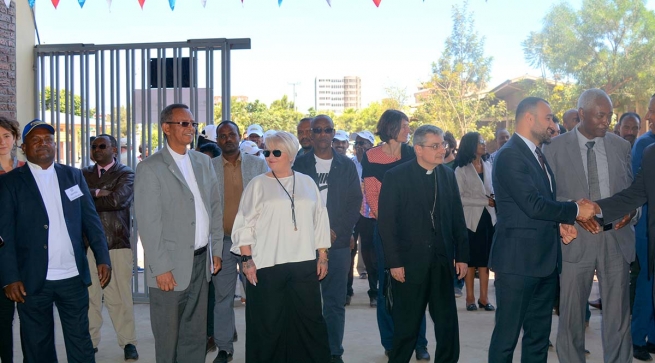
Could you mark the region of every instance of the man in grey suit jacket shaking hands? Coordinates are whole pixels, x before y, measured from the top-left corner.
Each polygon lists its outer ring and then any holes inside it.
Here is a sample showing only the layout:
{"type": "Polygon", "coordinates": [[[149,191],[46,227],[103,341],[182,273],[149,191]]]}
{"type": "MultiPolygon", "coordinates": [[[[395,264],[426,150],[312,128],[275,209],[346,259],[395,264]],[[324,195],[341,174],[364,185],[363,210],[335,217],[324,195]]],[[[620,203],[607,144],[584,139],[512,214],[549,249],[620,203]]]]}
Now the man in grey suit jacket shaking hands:
{"type": "Polygon", "coordinates": [[[160,115],[160,126],[165,136],[165,147],[139,164],[136,171],[135,188],[135,204],[137,221],[147,264],[151,322],[155,342],[156,358],[157,363],[205,362],[206,323],[208,294],[208,284],[212,274],[220,271],[223,234],[223,218],[217,178],[209,157],[187,148],[194,138],[197,125],[191,112],[185,104],[171,104],[163,109],[160,115]]]}

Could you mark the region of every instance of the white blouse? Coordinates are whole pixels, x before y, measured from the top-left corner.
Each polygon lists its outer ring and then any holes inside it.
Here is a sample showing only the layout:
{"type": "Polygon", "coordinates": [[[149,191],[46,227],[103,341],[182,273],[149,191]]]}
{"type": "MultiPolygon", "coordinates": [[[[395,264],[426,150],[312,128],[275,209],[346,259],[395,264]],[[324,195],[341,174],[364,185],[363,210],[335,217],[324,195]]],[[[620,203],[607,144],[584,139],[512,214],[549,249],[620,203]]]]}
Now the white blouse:
{"type": "MultiPolygon", "coordinates": [[[[250,245],[254,262],[258,269],[286,263],[316,260],[316,249],[331,247],[329,220],[327,210],[322,203],[320,193],[314,181],[308,176],[295,171],[295,212],[297,231],[295,231],[292,217],[291,200],[274,177],[263,174],[256,177],[248,184],[242,195],[232,233],[232,252],[240,255],[240,247],[250,245]]],[[[293,176],[278,179],[291,196],[293,194],[293,176]]]]}

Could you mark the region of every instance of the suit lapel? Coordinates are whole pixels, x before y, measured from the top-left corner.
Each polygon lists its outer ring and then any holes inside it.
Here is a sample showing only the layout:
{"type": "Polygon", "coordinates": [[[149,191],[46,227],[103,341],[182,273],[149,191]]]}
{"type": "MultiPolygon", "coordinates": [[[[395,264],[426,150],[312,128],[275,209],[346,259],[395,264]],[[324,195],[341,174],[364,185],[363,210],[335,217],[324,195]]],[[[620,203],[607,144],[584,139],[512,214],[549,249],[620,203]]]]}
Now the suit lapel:
{"type": "Polygon", "coordinates": [[[545,185],[547,190],[551,191],[551,197],[554,195],[555,187],[554,179],[555,179],[546,159],[544,158],[544,162],[546,169],[550,176],[550,182],[548,176],[544,174],[539,161],[537,159],[536,154],[534,154],[525,142],[516,134],[512,138],[517,145],[519,149],[529,161],[528,162],[533,165],[533,167],[540,176],[545,185]]]}
{"type": "MultiPolygon", "coordinates": [[[[60,165],[55,163],[54,165],[59,185],[61,201],[63,216],[64,214],[64,220],[66,221],[67,229],[69,228],[68,223],[68,216],[71,216],[73,213],[72,209],[72,204],[65,191],[66,190],[74,186],[75,186],[74,182],[66,172],[60,165]]],[[[69,233],[72,237],[74,235],[69,229],[69,233]]]]}
{"type": "Polygon", "coordinates": [[[186,152],[188,152],[193,171],[196,181],[198,189],[202,196],[203,202],[208,215],[211,215],[210,199],[210,195],[208,195],[207,190],[205,180],[205,176],[201,162],[196,158],[200,155],[197,155],[190,150],[186,152]]]}
{"type": "Polygon", "coordinates": [[[176,163],[166,145],[162,149],[162,156],[164,161],[168,166],[168,168],[175,177],[190,191],[190,189],[181,171],[178,167],[176,163]]]}
{"type": "Polygon", "coordinates": [[[570,137],[566,134],[561,137],[567,137],[566,150],[569,159],[571,163],[571,172],[575,174],[583,188],[585,193],[585,195],[589,196],[589,191],[588,182],[583,164],[582,157],[577,136],[577,132],[575,129],[570,132],[570,137]]]}
{"type": "Polygon", "coordinates": [[[620,167],[621,163],[621,160],[619,160],[619,151],[611,138],[612,137],[603,137],[606,157],[608,163],[607,168],[609,176],[609,182],[610,194],[613,195],[621,190],[616,190],[617,180],[618,175],[624,175],[618,170],[613,170],[610,166],[620,167]]]}
{"type": "Polygon", "coordinates": [[[43,202],[42,196],[39,190],[33,175],[30,170],[27,163],[21,167],[19,171],[26,187],[29,189],[30,194],[36,196],[37,194],[40,198],[33,198],[39,200],[35,203],[38,203],[44,213],[47,217],[47,211],[43,202]]]}

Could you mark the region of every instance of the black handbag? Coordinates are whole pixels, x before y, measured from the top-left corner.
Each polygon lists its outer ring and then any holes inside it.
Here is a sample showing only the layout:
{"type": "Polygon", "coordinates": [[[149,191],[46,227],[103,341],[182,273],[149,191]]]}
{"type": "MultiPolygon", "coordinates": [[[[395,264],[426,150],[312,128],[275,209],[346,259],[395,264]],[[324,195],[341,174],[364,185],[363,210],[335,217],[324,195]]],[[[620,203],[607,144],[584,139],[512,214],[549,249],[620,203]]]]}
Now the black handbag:
{"type": "Polygon", "coordinates": [[[384,272],[385,275],[383,280],[384,286],[382,287],[383,295],[385,299],[385,307],[388,313],[391,314],[393,305],[392,279],[392,277],[389,269],[385,269],[384,272]]]}

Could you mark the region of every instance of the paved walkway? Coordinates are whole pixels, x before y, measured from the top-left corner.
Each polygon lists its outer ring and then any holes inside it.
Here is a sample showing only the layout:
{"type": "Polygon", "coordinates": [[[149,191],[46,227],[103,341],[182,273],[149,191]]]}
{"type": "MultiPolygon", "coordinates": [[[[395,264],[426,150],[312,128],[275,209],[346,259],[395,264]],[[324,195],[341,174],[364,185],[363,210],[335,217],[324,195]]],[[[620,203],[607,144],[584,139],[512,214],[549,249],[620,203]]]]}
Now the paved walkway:
{"type": "MultiPolygon", "coordinates": [[[[351,305],[347,307],[345,336],[344,341],[345,353],[343,357],[346,363],[386,363],[387,361],[379,341],[375,310],[369,307],[366,293],[367,283],[356,278],[354,284],[355,295],[351,305]]],[[[460,362],[472,362],[479,363],[486,362],[488,347],[494,324],[494,313],[482,311],[471,312],[465,311],[465,298],[457,298],[457,304],[459,317],[461,350],[460,362]]],[[[138,349],[141,363],[155,362],[154,355],[154,341],[151,331],[148,304],[136,304],[135,309],[137,324],[138,349]]],[[[102,313],[105,320],[102,330],[102,338],[96,358],[98,363],[123,362],[123,353],[118,345],[106,308],[102,313]]],[[[587,347],[592,353],[586,358],[589,363],[603,363],[602,357],[600,323],[601,318],[599,310],[591,308],[592,313],[590,326],[587,330],[587,347]]],[[[235,300],[236,321],[239,339],[235,346],[235,353],[233,363],[244,363],[245,325],[245,307],[235,300]]],[[[57,316],[56,319],[57,338],[56,338],[59,361],[66,362],[65,350],[57,316]]],[[[15,355],[15,362],[22,361],[18,331],[19,323],[17,317],[14,325],[15,355]]],[[[428,338],[430,355],[434,354],[435,345],[432,321],[428,318],[428,338]]],[[[557,317],[554,315],[551,338],[554,343],[557,330],[557,317]]],[[[551,348],[549,353],[548,362],[558,362],[555,351],[551,348]]],[[[490,301],[495,305],[493,280],[490,280],[490,301]]],[[[520,362],[520,342],[513,361],[520,362]]],[[[216,352],[208,354],[206,362],[212,362],[216,352]]],[[[591,297],[596,297],[596,282],[591,297]]]]}

